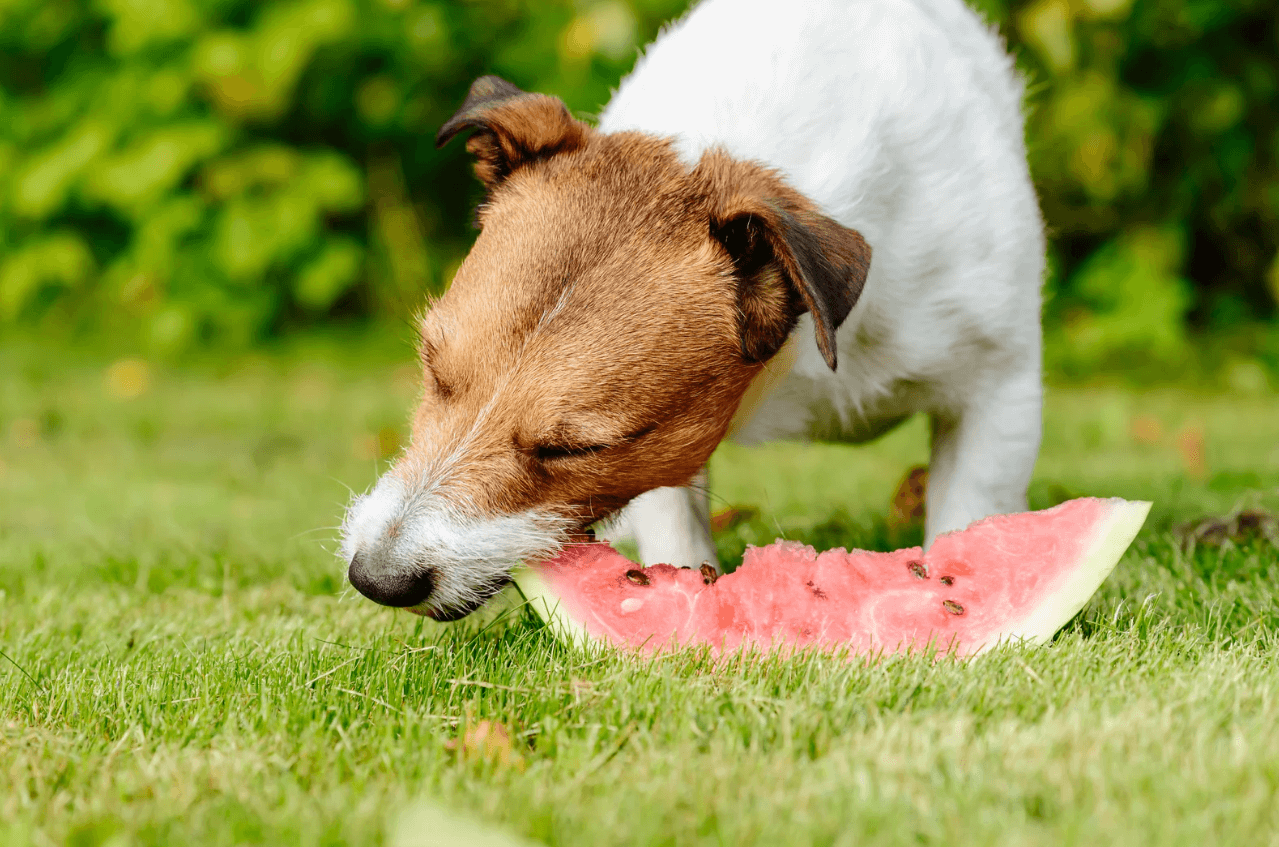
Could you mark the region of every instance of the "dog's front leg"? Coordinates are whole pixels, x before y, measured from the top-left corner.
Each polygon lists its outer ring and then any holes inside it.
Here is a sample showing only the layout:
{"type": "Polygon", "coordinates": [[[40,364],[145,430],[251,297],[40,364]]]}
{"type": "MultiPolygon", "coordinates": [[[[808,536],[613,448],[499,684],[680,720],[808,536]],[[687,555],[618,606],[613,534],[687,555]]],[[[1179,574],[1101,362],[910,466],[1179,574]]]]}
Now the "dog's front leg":
{"type": "Polygon", "coordinates": [[[926,547],[941,533],[964,528],[973,521],[995,514],[1023,511],[1027,508],[1026,493],[1040,445],[1042,426],[1042,375],[1036,366],[997,382],[992,389],[980,392],[956,413],[933,413],[931,455],[926,502],[926,547]]]}
{"type": "Polygon", "coordinates": [[[706,561],[719,570],[717,555],[710,529],[706,471],[703,467],[688,486],[658,488],[645,493],[630,502],[618,523],[620,529],[628,529],[638,545],[641,562],[646,565],[668,563],[678,567],[697,568],[706,561]]]}

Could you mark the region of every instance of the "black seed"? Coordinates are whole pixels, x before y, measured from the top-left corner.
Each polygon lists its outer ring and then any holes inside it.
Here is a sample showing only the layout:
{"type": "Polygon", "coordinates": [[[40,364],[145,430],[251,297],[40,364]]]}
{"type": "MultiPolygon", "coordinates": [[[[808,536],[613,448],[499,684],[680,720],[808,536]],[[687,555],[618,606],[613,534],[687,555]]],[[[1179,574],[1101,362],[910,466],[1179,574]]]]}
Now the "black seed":
{"type": "Polygon", "coordinates": [[[912,575],[918,579],[928,579],[928,574],[926,566],[921,561],[912,561],[907,563],[907,567],[912,575]]]}
{"type": "Polygon", "coordinates": [[[950,613],[956,615],[964,615],[964,607],[960,604],[951,600],[944,600],[942,603],[943,607],[950,613]]]}
{"type": "Polygon", "coordinates": [[[951,576],[944,576],[939,579],[940,583],[947,586],[950,586],[954,584],[954,578],[951,576]]]}
{"type": "Polygon", "coordinates": [[[701,575],[705,584],[710,585],[714,584],[719,577],[719,574],[713,566],[708,562],[703,562],[699,569],[701,575]]]}
{"type": "Polygon", "coordinates": [[[637,569],[626,570],[625,577],[632,583],[643,586],[650,585],[651,581],[649,577],[642,571],[637,569]]]}

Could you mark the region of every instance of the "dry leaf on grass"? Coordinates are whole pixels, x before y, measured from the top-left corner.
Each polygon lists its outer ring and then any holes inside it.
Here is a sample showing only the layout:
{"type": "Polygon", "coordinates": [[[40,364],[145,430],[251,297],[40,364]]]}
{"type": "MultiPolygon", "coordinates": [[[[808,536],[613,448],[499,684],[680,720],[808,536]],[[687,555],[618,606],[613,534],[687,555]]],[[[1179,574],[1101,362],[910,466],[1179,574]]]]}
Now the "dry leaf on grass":
{"type": "Polygon", "coordinates": [[[1148,415],[1137,415],[1131,422],[1131,433],[1133,440],[1138,443],[1150,445],[1159,443],[1163,437],[1163,425],[1158,419],[1148,415]]]}
{"type": "Polygon", "coordinates": [[[1186,470],[1189,476],[1196,479],[1204,479],[1207,475],[1207,468],[1205,452],[1206,444],[1205,434],[1202,426],[1191,424],[1182,429],[1177,438],[1177,446],[1186,470]]]}
{"type": "Polygon", "coordinates": [[[514,747],[510,733],[504,725],[487,720],[480,720],[475,722],[467,722],[463,724],[458,737],[445,742],[445,748],[457,753],[461,758],[494,762],[506,766],[523,767],[523,758],[518,750],[514,747]]]}
{"type": "Polygon", "coordinates": [[[1279,545],[1279,515],[1258,509],[1252,509],[1221,517],[1213,517],[1185,523],[1174,528],[1174,533],[1184,546],[1200,545],[1218,547],[1228,541],[1237,543],[1259,538],[1264,538],[1272,544],[1279,545]]]}
{"type": "Polygon", "coordinates": [[[711,515],[710,520],[710,526],[713,532],[718,532],[731,529],[760,515],[758,509],[748,506],[730,506],[711,515]]]}
{"type": "Polygon", "coordinates": [[[899,485],[892,499],[888,520],[890,528],[897,529],[923,523],[925,515],[928,470],[926,466],[916,466],[910,469],[899,485]]]}

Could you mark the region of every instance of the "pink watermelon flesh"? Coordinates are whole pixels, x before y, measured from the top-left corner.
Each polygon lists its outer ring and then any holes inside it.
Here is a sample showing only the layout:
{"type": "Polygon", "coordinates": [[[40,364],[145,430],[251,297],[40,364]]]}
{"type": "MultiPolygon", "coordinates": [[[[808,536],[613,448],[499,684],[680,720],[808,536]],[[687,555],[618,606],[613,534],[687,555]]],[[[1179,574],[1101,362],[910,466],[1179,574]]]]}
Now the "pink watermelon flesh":
{"type": "Polygon", "coordinates": [[[709,645],[715,653],[743,648],[812,647],[861,653],[906,650],[954,651],[969,656],[1004,641],[1046,641],[1076,614],[1115,566],[1146,518],[1150,503],[1081,497],[1047,510],[991,517],[937,539],[927,553],[916,547],[886,553],[838,549],[818,553],[808,545],[783,541],[748,550],[740,568],[708,585],[699,571],[662,564],[642,568],[603,543],[570,545],[550,561],[521,569],[514,577],[524,594],[561,637],[580,644],[603,643],[649,651],[681,645],[709,645]]]}

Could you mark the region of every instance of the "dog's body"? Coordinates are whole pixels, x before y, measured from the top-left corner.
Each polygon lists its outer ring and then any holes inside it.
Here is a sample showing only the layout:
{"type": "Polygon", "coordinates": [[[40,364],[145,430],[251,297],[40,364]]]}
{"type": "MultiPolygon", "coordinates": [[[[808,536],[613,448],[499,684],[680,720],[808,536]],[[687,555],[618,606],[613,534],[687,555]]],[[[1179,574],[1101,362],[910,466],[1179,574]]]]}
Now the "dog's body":
{"type": "Polygon", "coordinates": [[[440,135],[441,144],[465,128],[489,197],[480,210],[481,235],[450,289],[423,319],[424,395],[408,453],[347,513],[343,544],[353,584],[372,599],[448,619],[466,613],[492,593],[519,559],[547,553],[589,523],[625,510],[645,560],[692,566],[715,559],[703,500],[688,484],[727,432],[747,441],[824,435],[862,441],[921,411],[933,420],[927,539],[991,513],[1021,509],[1040,438],[1040,288],[1044,250],[1041,219],[1024,157],[1020,85],[998,41],[959,0],[853,0],[772,5],[741,0],[706,0],[654,43],[604,111],[598,131],[571,119],[558,101],[484,77],[440,135]]]}
{"type": "MultiPolygon", "coordinates": [[[[987,515],[1025,509],[1025,492],[1040,442],[1040,290],[1044,251],[1042,221],[1025,161],[1020,83],[997,37],[959,0],[861,0],[794,4],[781,16],[775,3],[707,0],[654,44],[602,113],[602,131],[636,130],[676,138],[681,158],[692,164],[711,146],[771,166],[839,223],[861,232],[875,253],[861,298],[838,331],[839,370],[826,368],[806,317],[737,414],[732,435],[742,441],[834,436],[851,441],[867,441],[917,412],[932,414],[936,441],[930,466],[927,539],[987,515]]],[[[625,515],[645,561],[691,566],[715,558],[702,499],[696,490],[661,489],[642,496],[625,515]]]]}

